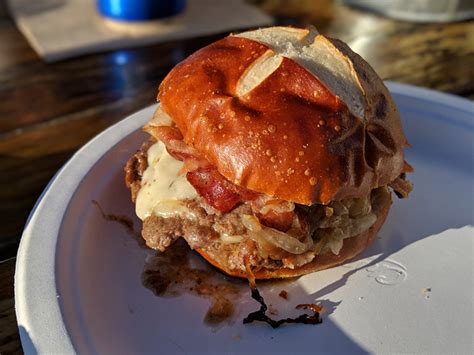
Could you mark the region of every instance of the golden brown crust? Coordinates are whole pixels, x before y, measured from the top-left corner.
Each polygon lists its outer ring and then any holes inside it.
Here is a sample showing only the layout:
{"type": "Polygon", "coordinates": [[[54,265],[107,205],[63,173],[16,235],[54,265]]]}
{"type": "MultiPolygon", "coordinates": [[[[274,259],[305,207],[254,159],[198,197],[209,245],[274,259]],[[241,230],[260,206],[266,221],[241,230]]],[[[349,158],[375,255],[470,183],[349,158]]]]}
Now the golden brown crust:
{"type": "Polygon", "coordinates": [[[132,201],[135,202],[139,191],[141,187],[141,180],[144,172],[148,166],[147,157],[147,150],[157,141],[152,137],[145,141],[142,145],[140,149],[128,160],[124,168],[125,176],[125,182],[126,186],[130,189],[132,201]]]}
{"type": "Polygon", "coordinates": [[[367,107],[365,119],[358,118],[350,113],[345,103],[333,94],[312,74],[291,59],[284,58],[280,66],[253,90],[241,97],[236,96],[236,86],[240,77],[255,60],[270,49],[266,46],[249,39],[229,36],[197,52],[175,67],[161,83],[159,97],[163,108],[173,119],[183,135],[185,142],[199,151],[230,181],[249,189],[301,204],[326,203],[332,200],[368,194],[373,188],[387,184],[399,175],[403,167],[403,147],[406,143],[401,127],[398,114],[387,90],[380,79],[366,63],[341,42],[331,40],[341,53],[349,57],[360,76],[361,85],[366,94],[367,107]]]}
{"type": "MultiPolygon", "coordinates": [[[[377,220],[368,230],[356,236],[344,240],[343,246],[338,255],[328,252],[321,255],[317,255],[313,261],[295,269],[283,268],[273,270],[267,269],[261,269],[254,272],[255,278],[260,279],[290,278],[300,276],[317,271],[329,268],[343,263],[353,258],[365,250],[370,243],[374,240],[378,232],[384,223],[390,209],[391,203],[391,199],[387,198],[377,210],[377,220]]],[[[225,265],[218,264],[211,256],[201,249],[195,249],[199,254],[206,259],[209,263],[231,276],[243,278],[247,278],[248,275],[243,270],[234,270],[229,268],[225,265]]]]}

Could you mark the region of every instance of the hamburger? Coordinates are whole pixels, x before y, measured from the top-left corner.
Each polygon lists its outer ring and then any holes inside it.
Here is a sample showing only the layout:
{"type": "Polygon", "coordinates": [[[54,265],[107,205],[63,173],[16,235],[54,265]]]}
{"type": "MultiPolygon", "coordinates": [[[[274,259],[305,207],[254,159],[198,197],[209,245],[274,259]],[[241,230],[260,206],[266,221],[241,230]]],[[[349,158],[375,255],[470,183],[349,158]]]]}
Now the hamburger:
{"type": "Polygon", "coordinates": [[[319,34],[316,30],[285,27],[270,27],[228,36],[199,50],[173,68],[160,85],[158,95],[159,107],[143,129],[151,136],[125,165],[126,184],[130,189],[138,217],[143,221],[142,236],[150,248],[164,251],[181,237],[211,264],[232,276],[261,279],[295,277],[337,265],[360,254],[374,239],[386,218],[392,202],[392,190],[400,197],[406,197],[412,188],[404,175],[412,169],[405,161],[403,150],[408,144],[403,132],[398,112],[388,90],[372,68],[343,42],[319,34]]]}

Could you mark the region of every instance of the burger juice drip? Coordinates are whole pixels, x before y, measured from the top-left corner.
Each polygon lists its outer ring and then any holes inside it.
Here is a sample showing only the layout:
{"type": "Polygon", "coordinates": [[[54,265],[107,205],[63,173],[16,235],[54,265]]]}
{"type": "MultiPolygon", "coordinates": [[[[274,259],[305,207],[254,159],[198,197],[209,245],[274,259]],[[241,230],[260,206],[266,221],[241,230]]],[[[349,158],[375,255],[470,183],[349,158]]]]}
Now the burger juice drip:
{"type": "MultiPolygon", "coordinates": [[[[158,297],[177,297],[187,292],[212,301],[204,317],[204,323],[214,326],[233,321],[239,315],[238,306],[246,302],[247,289],[242,280],[230,278],[213,269],[209,268],[207,264],[192,265],[193,253],[183,242],[179,241],[164,252],[159,252],[154,256],[148,257],[142,275],[142,283],[158,297]]],[[[244,325],[256,321],[264,321],[274,328],[286,323],[318,324],[322,322],[320,315],[321,308],[316,305],[297,305],[297,309],[309,309],[313,310],[313,315],[304,314],[294,318],[288,318],[277,320],[272,319],[267,315],[268,307],[255,284],[250,281],[251,296],[261,304],[260,309],[247,315],[243,320],[244,325]]],[[[273,288],[274,284],[268,284],[273,288]]],[[[201,259],[197,259],[198,264],[201,259]]]]}
{"type": "Polygon", "coordinates": [[[323,322],[320,316],[320,313],[322,309],[320,306],[313,304],[301,304],[296,306],[296,309],[310,309],[314,312],[313,315],[303,314],[295,318],[288,318],[277,320],[272,319],[268,317],[266,313],[268,309],[264,299],[260,294],[260,293],[255,285],[251,285],[251,294],[252,298],[259,302],[261,306],[259,310],[251,313],[242,320],[244,324],[250,323],[254,321],[260,321],[268,323],[272,328],[277,328],[281,325],[285,323],[319,324],[323,322]]]}
{"type": "Polygon", "coordinates": [[[142,284],[160,297],[173,297],[178,296],[184,293],[191,293],[203,298],[211,299],[211,304],[204,318],[205,323],[211,325],[216,325],[226,321],[230,320],[235,313],[235,305],[240,296],[239,281],[231,281],[221,274],[211,269],[206,265],[198,268],[192,267],[190,261],[193,252],[186,246],[184,242],[177,242],[170,248],[163,253],[158,252],[155,256],[147,258],[144,270],[142,274],[142,284]]]}

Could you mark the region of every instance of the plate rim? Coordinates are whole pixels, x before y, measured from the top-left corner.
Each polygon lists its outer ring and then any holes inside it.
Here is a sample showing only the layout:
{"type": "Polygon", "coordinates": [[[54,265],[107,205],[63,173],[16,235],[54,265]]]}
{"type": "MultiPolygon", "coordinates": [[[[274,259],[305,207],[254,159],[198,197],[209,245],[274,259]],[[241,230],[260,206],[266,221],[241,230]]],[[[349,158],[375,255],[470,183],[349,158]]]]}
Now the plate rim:
{"type": "MultiPolygon", "coordinates": [[[[57,296],[55,267],[56,259],[56,247],[58,242],[59,232],[66,208],[80,183],[94,165],[109,151],[118,143],[140,127],[151,117],[151,113],[159,104],[155,103],[128,116],[106,129],[91,139],[74,154],[58,171],[49,182],[36,202],[27,219],[20,242],[15,266],[14,293],[16,317],[22,346],[25,353],[76,353],[73,343],[66,329],[57,296]],[[31,251],[42,250],[31,246],[44,242],[44,238],[34,237],[39,221],[49,217],[58,222],[54,227],[53,233],[49,232],[50,237],[47,246],[54,246],[49,255],[31,251]],[[69,184],[69,190],[59,196],[51,196],[51,192],[60,181],[73,172],[77,173],[69,184]],[[38,293],[34,283],[28,282],[37,279],[39,275],[43,276],[43,298],[25,296],[38,293]],[[44,319],[37,319],[31,315],[35,313],[28,310],[42,310],[53,323],[44,328],[44,319]],[[61,213],[51,216],[58,209],[42,208],[49,201],[64,207],[61,213]],[[88,166],[88,169],[77,169],[80,161],[88,166]]],[[[450,94],[407,84],[385,81],[386,85],[393,96],[400,95],[416,99],[433,102],[470,113],[474,112],[474,105],[470,100],[450,94]]],[[[461,123],[474,129],[473,120],[460,117],[449,117],[445,122],[461,123]]]]}
{"type": "MultiPolygon", "coordinates": [[[[146,122],[146,112],[150,111],[150,118],[152,112],[158,104],[155,103],[130,115],[109,127],[91,139],[82,147],[60,168],[47,185],[36,202],[26,221],[18,250],[15,268],[14,287],[15,310],[21,343],[25,353],[76,353],[64,323],[57,294],[55,266],[56,260],[56,250],[61,222],[70,201],[80,183],[94,165],[109,151],[118,143],[146,122]],[[62,212],[54,218],[58,223],[54,225],[54,230],[48,244],[55,247],[47,259],[42,253],[31,253],[31,249],[38,250],[39,248],[33,248],[31,244],[38,247],[38,241],[33,240],[33,227],[41,218],[50,217],[51,210],[42,208],[56,184],[62,180],[64,176],[70,175],[74,170],[78,170],[69,185],[73,188],[65,194],[54,196],[52,203],[63,205],[62,212]],[[54,323],[45,328],[39,320],[30,317],[27,310],[46,309],[48,313],[47,318],[53,318],[54,323]],[[38,290],[29,281],[40,275],[44,276],[42,289],[44,298],[40,301],[32,297],[22,297],[22,295],[35,294],[38,290]],[[76,161],[85,155],[90,168],[81,171],[76,167],[76,161]],[[37,333],[31,335],[32,330],[37,333]]],[[[43,238],[35,237],[43,242],[43,238]]]]}

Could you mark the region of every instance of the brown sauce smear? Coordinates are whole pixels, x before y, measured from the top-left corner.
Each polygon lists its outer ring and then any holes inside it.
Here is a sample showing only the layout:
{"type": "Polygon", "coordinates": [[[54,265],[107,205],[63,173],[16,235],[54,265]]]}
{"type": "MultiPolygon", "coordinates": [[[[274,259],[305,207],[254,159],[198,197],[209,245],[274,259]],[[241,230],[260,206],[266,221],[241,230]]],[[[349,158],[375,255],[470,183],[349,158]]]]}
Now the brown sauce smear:
{"type": "Polygon", "coordinates": [[[162,297],[177,296],[186,292],[194,294],[211,300],[211,305],[208,310],[204,320],[208,325],[216,325],[226,321],[230,320],[235,313],[235,305],[239,299],[242,282],[237,280],[231,280],[223,275],[210,268],[204,269],[192,267],[189,259],[192,252],[186,244],[182,241],[177,241],[174,245],[162,253],[158,252],[155,256],[148,258],[142,276],[142,281],[143,285],[151,290],[158,296],[162,297]]]}
{"type": "Polygon", "coordinates": [[[92,200],[92,203],[97,206],[102,216],[105,220],[110,221],[117,222],[123,226],[129,234],[136,234],[135,230],[134,229],[134,223],[132,219],[127,216],[122,215],[118,215],[106,213],[104,211],[100,205],[97,200],[92,200]]]}
{"type": "MultiPolygon", "coordinates": [[[[242,280],[230,278],[211,268],[201,260],[197,255],[197,259],[201,265],[195,268],[190,261],[193,253],[184,241],[179,240],[164,252],[159,252],[155,255],[147,258],[142,276],[142,284],[159,297],[175,297],[185,293],[191,293],[211,300],[211,304],[204,318],[204,322],[209,325],[217,325],[230,320],[236,313],[236,306],[242,297],[246,295],[248,289],[242,280]]],[[[302,314],[295,318],[288,318],[277,320],[271,318],[266,314],[275,315],[279,312],[271,306],[267,306],[263,298],[254,283],[250,282],[251,296],[260,303],[260,310],[251,313],[243,319],[243,324],[259,321],[265,322],[274,328],[286,323],[318,324],[323,322],[320,316],[322,308],[314,304],[298,304],[295,309],[303,309],[312,311],[312,315],[302,314]]],[[[279,297],[287,299],[288,291],[281,291],[279,297]]]]}
{"type": "Polygon", "coordinates": [[[129,217],[124,215],[120,215],[108,213],[105,212],[97,200],[90,201],[96,206],[101,214],[104,220],[118,223],[123,226],[127,233],[133,237],[140,247],[146,247],[145,242],[141,235],[141,232],[134,230],[134,224],[133,219],[129,217]]]}

